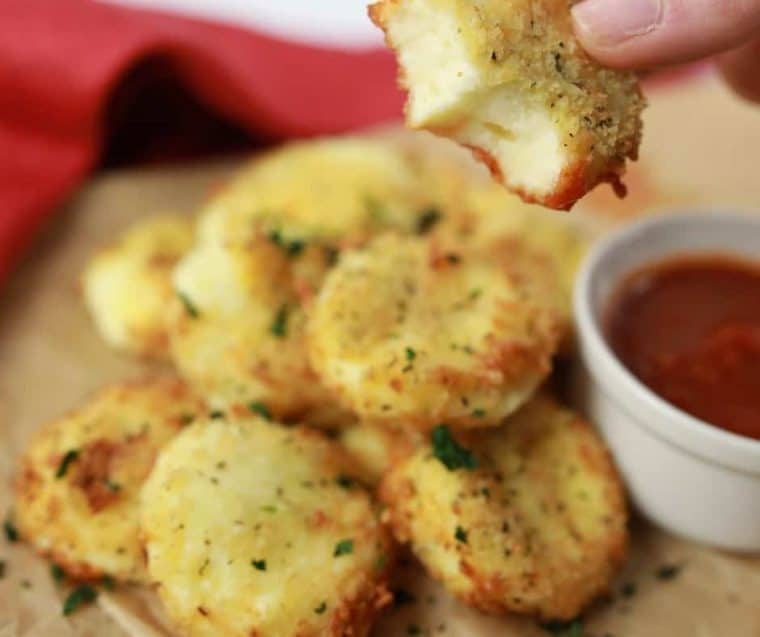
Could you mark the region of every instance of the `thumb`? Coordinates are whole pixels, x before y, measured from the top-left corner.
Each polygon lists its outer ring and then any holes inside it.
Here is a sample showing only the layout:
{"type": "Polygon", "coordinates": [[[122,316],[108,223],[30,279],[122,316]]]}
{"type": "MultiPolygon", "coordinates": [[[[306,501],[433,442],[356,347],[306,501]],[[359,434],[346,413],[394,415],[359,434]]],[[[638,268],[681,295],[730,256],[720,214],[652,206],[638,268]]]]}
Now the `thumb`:
{"type": "Polygon", "coordinates": [[[583,0],[571,8],[576,34],[581,44],[592,57],[609,66],[628,68],[643,68],[683,62],[703,57],[738,46],[760,31],[760,0],[583,0]]]}

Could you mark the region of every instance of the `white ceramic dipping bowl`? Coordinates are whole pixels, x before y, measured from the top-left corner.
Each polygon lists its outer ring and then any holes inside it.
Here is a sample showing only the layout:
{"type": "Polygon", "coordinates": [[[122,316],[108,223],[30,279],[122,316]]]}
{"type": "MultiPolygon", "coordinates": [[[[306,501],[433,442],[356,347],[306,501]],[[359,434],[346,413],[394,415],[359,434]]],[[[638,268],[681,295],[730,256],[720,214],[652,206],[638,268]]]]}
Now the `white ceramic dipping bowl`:
{"type": "Polygon", "coordinates": [[[718,212],[688,212],[651,217],[623,228],[598,243],[583,264],[574,292],[574,313],[578,327],[583,381],[576,384],[579,403],[607,440],[637,508],[650,520],[679,535],[726,549],[760,553],[760,442],[716,428],[672,406],[641,383],[616,357],[603,336],[601,320],[611,294],[626,275],[642,266],[681,254],[705,252],[729,254],[756,260],[760,259],[760,216],[718,212]]]}

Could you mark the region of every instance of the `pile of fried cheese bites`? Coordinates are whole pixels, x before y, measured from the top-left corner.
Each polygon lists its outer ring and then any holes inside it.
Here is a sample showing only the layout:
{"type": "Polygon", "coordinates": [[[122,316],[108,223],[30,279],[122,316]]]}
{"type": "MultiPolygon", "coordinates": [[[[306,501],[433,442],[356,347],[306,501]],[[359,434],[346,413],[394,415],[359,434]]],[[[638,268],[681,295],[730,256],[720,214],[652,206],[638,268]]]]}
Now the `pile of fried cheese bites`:
{"type": "Polygon", "coordinates": [[[113,245],[93,257],[82,276],[83,298],[103,339],[125,353],[171,361],[177,376],[126,382],[104,388],[76,410],[41,428],[20,462],[13,519],[22,537],[76,580],[111,579],[153,586],[179,636],[366,636],[379,612],[392,601],[389,584],[399,550],[406,545],[429,574],[465,603],[489,613],[523,612],[544,620],[573,618],[606,589],[626,552],[626,505],[621,484],[602,441],[588,422],[556,401],[547,386],[556,359],[573,351],[569,292],[587,241],[575,225],[511,197],[464,153],[431,139],[393,136],[321,139],[287,145],[256,158],[200,209],[195,218],[163,215],[138,222],[113,245]]]}

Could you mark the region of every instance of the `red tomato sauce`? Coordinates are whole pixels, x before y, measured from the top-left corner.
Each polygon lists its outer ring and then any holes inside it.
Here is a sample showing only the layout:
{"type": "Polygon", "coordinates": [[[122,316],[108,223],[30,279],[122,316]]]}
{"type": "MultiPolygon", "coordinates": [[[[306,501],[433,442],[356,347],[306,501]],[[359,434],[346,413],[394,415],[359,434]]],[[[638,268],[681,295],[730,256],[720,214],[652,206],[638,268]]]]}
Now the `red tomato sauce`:
{"type": "Polygon", "coordinates": [[[665,400],[698,418],[720,428],[755,439],[760,439],[760,265],[720,255],[690,255],[648,266],[631,274],[620,284],[607,309],[605,328],[608,340],[617,356],[634,375],[665,400]]]}

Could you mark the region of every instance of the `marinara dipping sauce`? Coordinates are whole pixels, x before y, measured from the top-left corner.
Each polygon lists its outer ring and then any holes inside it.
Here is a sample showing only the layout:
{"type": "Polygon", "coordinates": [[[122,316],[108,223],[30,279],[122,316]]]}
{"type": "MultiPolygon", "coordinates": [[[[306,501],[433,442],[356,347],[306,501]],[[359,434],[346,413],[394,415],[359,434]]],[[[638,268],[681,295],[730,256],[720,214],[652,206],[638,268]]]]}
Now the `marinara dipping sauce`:
{"type": "Polygon", "coordinates": [[[622,362],[646,385],[666,400],[696,417],[713,425],[750,438],[760,439],[760,264],[724,256],[707,254],[682,257],[657,263],[636,271],[624,280],[613,296],[606,315],[606,333],[611,346],[622,362]]]}

